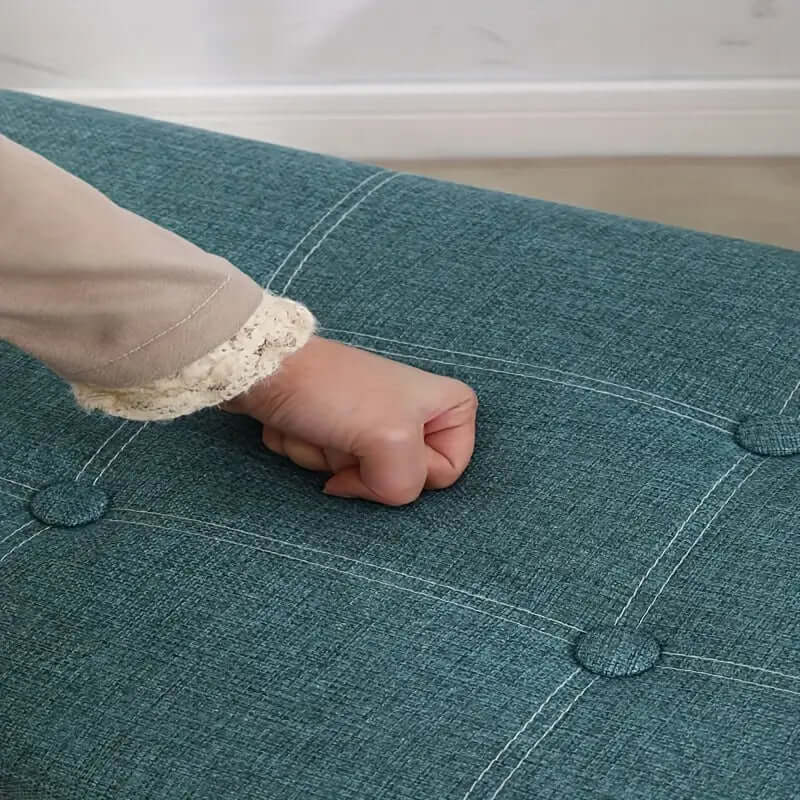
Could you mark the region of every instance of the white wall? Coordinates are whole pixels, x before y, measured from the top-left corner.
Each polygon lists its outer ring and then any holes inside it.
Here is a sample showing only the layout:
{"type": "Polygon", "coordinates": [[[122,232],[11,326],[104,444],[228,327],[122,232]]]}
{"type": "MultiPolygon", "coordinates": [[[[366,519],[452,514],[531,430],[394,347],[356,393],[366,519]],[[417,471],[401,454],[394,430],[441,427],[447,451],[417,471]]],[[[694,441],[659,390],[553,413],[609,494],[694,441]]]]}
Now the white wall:
{"type": "Polygon", "coordinates": [[[605,137],[600,153],[615,145],[621,152],[706,152],[715,145],[685,127],[635,133],[638,125],[624,126],[622,114],[675,112],[676,87],[693,101],[677,110],[694,115],[720,106],[726,115],[746,115],[741,131],[717,148],[726,152],[785,152],[800,136],[787,126],[800,123],[800,32],[800,0],[0,0],[0,86],[35,89],[81,100],[357,156],[448,155],[517,155],[588,152],[605,137]],[[491,128],[467,145],[445,144],[457,138],[452,124],[436,133],[436,103],[447,113],[481,115],[493,105],[491,128]],[[425,122],[405,127],[386,153],[380,152],[390,117],[423,117],[425,122]],[[616,115],[613,127],[587,136],[587,116],[605,112],[616,115]],[[346,131],[365,120],[366,135],[357,146],[346,131]],[[548,122],[559,125],[540,140],[541,115],[549,113],[548,122]],[[313,138],[309,120],[313,113],[324,115],[313,138]],[[514,113],[537,117],[529,129],[514,113]],[[744,86],[738,102],[727,89],[744,86]],[[632,95],[621,82],[635,82],[637,93],[632,95]],[[326,139],[338,119],[345,126],[326,139]],[[767,122],[766,108],[781,112],[767,122]],[[426,124],[434,140],[421,134],[426,124]]]}
{"type": "Polygon", "coordinates": [[[800,0],[0,0],[0,84],[35,87],[89,87],[214,86],[236,84],[356,81],[521,80],[525,81],[800,76],[800,0]]]}

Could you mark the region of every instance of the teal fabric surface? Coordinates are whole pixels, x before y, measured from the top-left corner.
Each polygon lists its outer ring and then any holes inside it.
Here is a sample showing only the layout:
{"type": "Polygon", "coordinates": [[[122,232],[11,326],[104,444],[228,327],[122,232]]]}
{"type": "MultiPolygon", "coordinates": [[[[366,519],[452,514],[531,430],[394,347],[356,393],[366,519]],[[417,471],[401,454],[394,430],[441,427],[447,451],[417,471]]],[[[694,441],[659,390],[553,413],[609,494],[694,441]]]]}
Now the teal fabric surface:
{"type": "Polygon", "coordinates": [[[264,285],[308,303],[331,337],[469,382],[481,397],[476,458],[459,484],[405,509],[392,509],[325,498],[319,476],[300,471],[260,448],[257,424],[212,410],[168,424],[126,423],[78,411],[61,381],[27,356],[0,342],[0,797],[69,800],[165,798],[312,800],[780,799],[800,798],[800,457],[800,254],[391,172],[320,156],[10,93],[0,93],[0,131],[83,177],[120,203],[237,264],[264,285]]]}

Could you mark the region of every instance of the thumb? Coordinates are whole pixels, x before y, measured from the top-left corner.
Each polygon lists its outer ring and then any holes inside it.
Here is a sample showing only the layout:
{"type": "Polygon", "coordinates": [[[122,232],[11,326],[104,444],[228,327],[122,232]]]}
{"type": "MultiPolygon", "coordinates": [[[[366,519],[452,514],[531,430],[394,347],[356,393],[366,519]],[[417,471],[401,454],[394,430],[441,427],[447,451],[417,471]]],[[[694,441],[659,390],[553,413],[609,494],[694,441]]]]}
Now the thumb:
{"type": "Polygon", "coordinates": [[[383,501],[362,482],[359,467],[347,467],[336,473],[325,483],[324,493],[333,496],[344,498],[358,498],[378,503],[383,501]]]}
{"type": "Polygon", "coordinates": [[[406,428],[388,431],[373,435],[361,453],[356,453],[360,464],[356,467],[348,467],[335,474],[325,485],[325,493],[343,497],[355,497],[392,506],[404,505],[417,499],[423,490],[427,476],[427,454],[422,426],[410,426],[406,428]]]}

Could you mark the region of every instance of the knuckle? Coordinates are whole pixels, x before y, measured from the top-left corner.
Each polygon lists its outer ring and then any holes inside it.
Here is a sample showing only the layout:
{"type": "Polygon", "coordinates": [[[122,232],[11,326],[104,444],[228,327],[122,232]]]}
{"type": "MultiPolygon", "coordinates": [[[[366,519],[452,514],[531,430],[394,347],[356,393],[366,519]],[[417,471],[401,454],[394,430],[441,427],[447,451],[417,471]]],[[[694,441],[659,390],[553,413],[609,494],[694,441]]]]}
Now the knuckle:
{"type": "Polygon", "coordinates": [[[419,431],[409,425],[398,425],[385,427],[380,429],[375,432],[376,443],[386,447],[401,447],[409,445],[420,435],[419,431]]]}

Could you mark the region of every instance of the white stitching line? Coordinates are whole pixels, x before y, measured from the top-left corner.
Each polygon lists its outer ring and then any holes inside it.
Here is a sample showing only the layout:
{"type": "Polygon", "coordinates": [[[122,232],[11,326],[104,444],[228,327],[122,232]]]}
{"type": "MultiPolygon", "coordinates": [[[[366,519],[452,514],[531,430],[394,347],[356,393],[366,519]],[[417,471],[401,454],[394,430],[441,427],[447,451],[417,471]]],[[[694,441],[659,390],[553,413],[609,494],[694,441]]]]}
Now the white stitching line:
{"type": "Polygon", "coordinates": [[[766,684],[745,680],[703,671],[671,667],[657,664],[657,668],[667,670],[697,674],[720,679],[759,687],[793,695],[800,696],[800,692],[773,686],[766,684]]]}
{"type": "Polygon", "coordinates": [[[0,489],[0,495],[7,496],[24,502],[28,500],[26,497],[19,496],[10,492],[0,489]]]}
{"type": "Polygon", "coordinates": [[[559,691],[577,674],[581,671],[580,667],[575,670],[551,692],[535,712],[495,756],[483,770],[470,787],[462,800],[467,800],[483,778],[508,750],[515,741],[519,738],[559,691]]]}
{"type": "Polygon", "coordinates": [[[91,484],[95,486],[105,473],[133,440],[149,425],[149,422],[144,422],[122,446],[101,471],[95,478],[91,484]]]}
{"type": "Polygon", "coordinates": [[[800,380],[794,388],[791,393],[787,398],[783,405],[779,413],[782,415],[786,410],[789,404],[794,397],[796,393],[800,390],[800,380]]]}
{"type": "Polygon", "coordinates": [[[328,229],[325,233],[304,257],[290,277],[282,290],[281,295],[285,295],[289,287],[301,270],[304,265],[315,252],[349,215],[353,212],[375,192],[383,186],[403,173],[394,173],[376,185],[346,211],[343,214],[335,224],[328,229]]]}
{"type": "Polygon", "coordinates": [[[289,555],[265,548],[247,544],[230,539],[158,525],[115,518],[107,521],[169,531],[185,535],[195,536],[265,553],[281,558],[326,570],[349,577],[395,589],[403,592],[437,601],[481,614],[488,617],[524,628],[571,645],[571,641],[562,637],[516,621],[510,618],[490,613],[469,605],[446,599],[430,593],[414,590],[392,583],[365,576],[313,561],[289,555]]]}
{"type": "Polygon", "coordinates": [[[583,390],[603,395],[615,397],[648,407],[659,409],[669,414],[698,423],[726,434],[732,437],[732,432],[726,429],[695,417],[678,412],[659,405],[575,383],[521,373],[435,359],[391,351],[385,351],[361,345],[354,345],[358,348],[383,355],[396,356],[403,358],[429,362],[500,374],[510,375],[583,390]]]}
{"type": "Polygon", "coordinates": [[[762,459],[734,489],[728,497],[722,504],[678,562],[668,576],[652,600],[637,624],[636,629],[640,627],[645,618],[672,578],[697,544],[701,541],[705,533],[711,526],[719,515],[738,491],[758,470],[765,463],[766,459],[762,459]]]}
{"type": "Polygon", "coordinates": [[[653,570],[658,564],[687,525],[715,490],[739,465],[747,456],[747,453],[739,458],[712,486],[680,526],[650,567],[641,578],[635,589],[628,599],[624,607],[615,620],[614,625],[616,626],[620,621],[637,595],[642,586],[653,570]]]}
{"type": "Polygon", "coordinates": [[[74,480],[78,481],[85,471],[104,448],[116,435],[120,431],[124,428],[128,421],[123,421],[111,434],[99,447],[84,465],[80,471],[76,475],[74,480]]]}
{"type": "Polygon", "coordinates": [[[265,288],[269,290],[272,283],[277,276],[291,257],[305,241],[311,233],[341,205],[367,183],[377,176],[389,171],[384,169],[376,171],[363,180],[346,194],[321,217],[315,223],[294,246],[271,276],[265,288]]]}
{"type": "Polygon", "coordinates": [[[0,564],[4,561],[14,552],[25,544],[38,536],[43,533],[51,529],[51,526],[48,526],[38,531],[31,536],[23,540],[16,545],[12,548],[4,555],[0,559],[0,564]]]}
{"type": "Polygon", "coordinates": [[[143,349],[164,336],[170,333],[190,320],[203,308],[211,302],[215,296],[225,288],[230,282],[233,274],[229,274],[221,284],[214,289],[208,297],[193,309],[190,312],[186,317],[137,346],[117,357],[92,368],[78,373],[81,376],[92,374],[102,369],[112,365],[126,358],[143,349]]]}
{"type": "Polygon", "coordinates": [[[204,520],[177,515],[123,507],[115,507],[114,511],[151,515],[164,518],[181,520],[243,534],[301,550],[339,559],[396,575],[455,592],[459,594],[531,615],[581,633],[586,633],[585,629],[536,612],[529,609],[511,604],[483,595],[471,592],[434,580],[414,575],[384,566],[325,550],[295,543],[263,534],[256,533],[204,520]]]}
{"type": "Polygon", "coordinates": [[[780,671],[763,668],[740,662],[702,656],[671,651],[662,651],[662,655],[666,655],[685,658],[718,663],[740,667],[752,670],[779,676],[793,680],[800,681],[800,676],[788,674],[780,671]]]}
{"type": "Polygon", "coordinates": [[[0,477],[0,481],[6,482],[25,488],[36,491],[36,487],[10,479],[2,477],[0,477]]]}
{"type": "Polygon", "coordinates": [[[680,401],[648,391],[637,389],[633,387],[573,372],[536,364],[482,354],[451,350],[359,332],[341,329],[321,327],[319,331],[356,336],[404,345],[421,349],[441,352],[456,356],[464,356],[531,368],[584,379],[592,382],[623,389],[666,401],[676,405],[702,413],[736,425],[737,421],[726,416],[680,401]]]}
{"type": "Polygon", "coordinates": [[[0,545],[5,542],[12,537],[17,533],[21,531],[25,528],[33,524],[35,520],[31,520],[16,529],[6,536],[0,541],[0,545]]]}
{"type": "Polygon", "coordinates": [[[543,734],[531,747],[498,787],[489,800],[495,800],[508,782],[515,773],[524,763],[533,751],[552,731],[577,702],[599,678],[594,678],[587,685],[570,703],[547,729],[543,734]]]}

